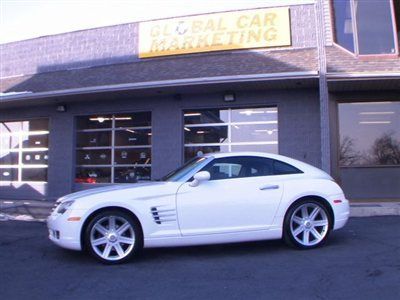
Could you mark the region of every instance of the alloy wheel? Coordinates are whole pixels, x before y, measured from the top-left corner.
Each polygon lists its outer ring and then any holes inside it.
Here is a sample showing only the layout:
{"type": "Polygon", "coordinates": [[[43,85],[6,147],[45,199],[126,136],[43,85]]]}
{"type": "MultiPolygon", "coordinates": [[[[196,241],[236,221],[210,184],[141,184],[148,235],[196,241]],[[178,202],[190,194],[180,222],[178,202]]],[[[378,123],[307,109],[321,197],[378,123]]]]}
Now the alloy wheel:
{"type": "Polygon", "coordinates": [[[129,255],[133,250],[135,243],[135,232],[133,226],[128,220],[121,216],[110,215],[102,218],[95,222],[90,231],[90,244],[93,250],[98,256],[107,261],[118,261],[129,255]]]}
{"type": "Polygon", "coordinates": [[[304,203],[295,209],[291,216],[290,221],[290,231],[293,238],[301,245],[307,247],[314,246],[318,244],[323,241],[328,232],[329,228],[329,221],[328,216],[324,208],[319,205],[315,203],[304,203]]]}

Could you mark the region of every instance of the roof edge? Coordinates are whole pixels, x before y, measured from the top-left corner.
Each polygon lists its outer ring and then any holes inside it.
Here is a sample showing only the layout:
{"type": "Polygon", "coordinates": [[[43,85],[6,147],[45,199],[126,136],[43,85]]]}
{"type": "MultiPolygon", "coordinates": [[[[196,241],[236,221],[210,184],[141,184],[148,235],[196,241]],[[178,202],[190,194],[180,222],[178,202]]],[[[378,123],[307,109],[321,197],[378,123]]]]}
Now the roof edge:
{"type": "Polygon", "coordinates": [[[287,79],[297,79],[318,78],[319,74],[318,71],[304,71],[302,72],[268,73],[241,75],[206,77],[180,79],[142,82],[120,84],[97,86],[59,90],[43,92],[36,92],[26,91],[22,93],[14,92],[10,95],[0,96],[0,104],[8,102],[31,99],[44,98],[84,94],[130,90],[140,90],[157,88],[174,87],[193,85],[220,84],[227,83],[231,83],[265,81],[287,79]]]}

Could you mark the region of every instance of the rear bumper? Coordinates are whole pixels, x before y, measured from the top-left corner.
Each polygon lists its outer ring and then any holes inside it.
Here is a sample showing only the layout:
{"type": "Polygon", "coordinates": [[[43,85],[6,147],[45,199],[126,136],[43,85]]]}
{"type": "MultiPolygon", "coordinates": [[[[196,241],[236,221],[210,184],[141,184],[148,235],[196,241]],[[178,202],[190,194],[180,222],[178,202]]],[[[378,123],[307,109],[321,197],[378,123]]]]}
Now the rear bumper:
{"type": "Polygon", "coordinates": [[[335,196],[331,197],[330,196],[330,201],[329,201],[332,207],[334,214],[334,223],[333,230],[336,230],[341,228],[345,226],[349,218],[350,214],[350,208],[349,201],[345,198],[343,194],[335,196]],[[336,204],[335,200],[341,200],[341,202],[337,203],[336,204]],[[337,197],[340,196],[342,197],[337,197]]]}

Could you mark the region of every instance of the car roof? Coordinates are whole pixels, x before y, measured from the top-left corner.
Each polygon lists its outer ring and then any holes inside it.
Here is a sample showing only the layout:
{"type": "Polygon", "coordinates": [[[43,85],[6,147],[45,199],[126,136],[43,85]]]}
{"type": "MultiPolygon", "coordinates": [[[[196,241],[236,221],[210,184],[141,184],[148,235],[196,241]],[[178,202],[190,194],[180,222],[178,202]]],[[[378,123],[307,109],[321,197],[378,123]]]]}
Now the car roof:
{"type": "Polygon", "coordinates": [[[277,154],[262,152],[217,152],[213,153],[208,153],[201,156],[208,157],[221,158],[225,157],[246,156],[260,157],[273,159],[281,161],[289,164],[299,169],[305,173],[309,174],[322,175],[329,175],[323,171],[311,165],[301,161],[285,156],[277,154]]]}

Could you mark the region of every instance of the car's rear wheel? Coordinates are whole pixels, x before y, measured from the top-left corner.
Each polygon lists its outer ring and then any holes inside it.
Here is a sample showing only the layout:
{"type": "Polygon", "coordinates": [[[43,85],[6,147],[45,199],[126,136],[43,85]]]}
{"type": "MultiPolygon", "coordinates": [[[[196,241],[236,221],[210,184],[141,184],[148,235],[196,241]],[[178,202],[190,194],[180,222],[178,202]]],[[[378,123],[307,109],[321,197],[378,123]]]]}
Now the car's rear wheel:
{"type": "Polygon", "coordinates": [[[89,223],[85,231],[85,246],[89,251],[92,256],[104,263],[111,264],[115,264],[127,261],[134,255],[141,250],[142,244],[142,237],[139,222],[129,214],[125,212],[117,210],[110,210],[108,211],[104,211],[95,216],[89,223]]]}
{"type": "Polygon", "coordinates": [[[325,206],[321,203],[312,199],[307,199],[297,203],[290,208],[285,216],[284,225],[284,232],[283,236],[285,241],[288,245],[302,249],[308,249],[317,247],[322,245],[325,243],[330,231],[331,225],[331,218],[325,206]]]}

